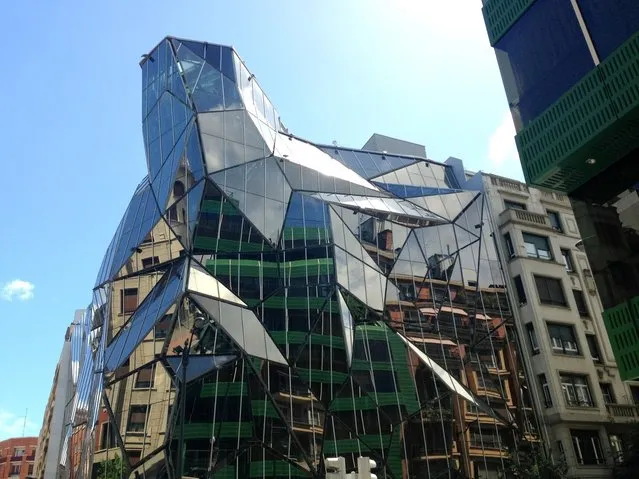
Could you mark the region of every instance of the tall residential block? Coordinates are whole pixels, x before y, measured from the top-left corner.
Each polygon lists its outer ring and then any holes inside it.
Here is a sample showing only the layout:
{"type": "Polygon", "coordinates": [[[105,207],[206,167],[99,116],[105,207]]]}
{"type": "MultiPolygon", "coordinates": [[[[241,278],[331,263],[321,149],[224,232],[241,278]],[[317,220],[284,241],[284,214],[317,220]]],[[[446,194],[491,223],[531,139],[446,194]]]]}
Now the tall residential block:
{"type": "Polygon", "coordinates": [[[531,187],[518,181],[490,174],[468,174],[467,187],[475,186],[486,194],[494,224],[495,240],[502,257],[515,312],[515,319],[523,330],[525,346],[524,352],[532,378],[533,396],[541,411],[542,435],[546,438],[555,459],[567,461],[569,477],[612,477],[614,466],[623,459],[624,441],[629,441],[633,426],[639,416],[639,383],[623,382],[606,332],[602,314],[602,306],[586,255],[576,245],[580,239],[574,212],[566,195],[531,187]]]}
{"type": "Polygon", "coordinates": [[[375,460],[379,478],[465,477],[474,479],[495,477],[541,445],[511,306],[495,246],[486,195],[463,188],[464,174],[448,165],[426,159],[425,148],[374,134],[364,150],[313,144],[290,133],[255,79],[233,48],[169,37],[161,41],[142,61],[142,122],[148,175],[139,184],[104,257],[93,292],[93,300],[82,316],[78,347],[82,364],[60,458],[66,476],[80,479],[113,473],[130,478],[256,478],[325,477],[325,459],[341,456],[350,472],[361,456],[375,460]]]}
{"type": "Polygon", "coordinates": [[[494,48],[517,132],[516,141],[527,183],[569,195],[582,239],[580,245],[587,253],[590,265],[604,308],[604,319],[622,377],[628,379],[639,377],[639,149],[639,4],[633,0],[484,0],[483,12],[491,44],[494,48]]]}

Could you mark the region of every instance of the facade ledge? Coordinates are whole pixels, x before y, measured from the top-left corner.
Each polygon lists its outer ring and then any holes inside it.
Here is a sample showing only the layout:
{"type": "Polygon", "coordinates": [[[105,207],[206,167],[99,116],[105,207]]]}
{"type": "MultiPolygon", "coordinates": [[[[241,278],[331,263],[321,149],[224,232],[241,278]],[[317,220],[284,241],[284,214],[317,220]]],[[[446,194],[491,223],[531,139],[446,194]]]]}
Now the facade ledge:
{"type": "Polygon", "coordinates": [[[531,226],[554,232],[557,232],[551,225],[547,216],[539,213],[525,210],[508,208],[500,213],[498,217],[498,225],[501,227],[509,223],[522,224],[520,225],[531,226]]]}

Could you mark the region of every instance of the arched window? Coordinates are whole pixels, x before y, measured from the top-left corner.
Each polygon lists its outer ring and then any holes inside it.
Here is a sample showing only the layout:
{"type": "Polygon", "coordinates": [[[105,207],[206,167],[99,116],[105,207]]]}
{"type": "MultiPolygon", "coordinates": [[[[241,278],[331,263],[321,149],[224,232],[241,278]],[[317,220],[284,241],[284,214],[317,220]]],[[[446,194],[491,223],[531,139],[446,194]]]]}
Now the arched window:
{"type": "Polygon", "coordinates": [[[173,186],[173,195],[175,198],[179,198],[183,196],[185,193],[185,188],[184,184],[180,181],[175,181],[174,185],[173,186]]]}

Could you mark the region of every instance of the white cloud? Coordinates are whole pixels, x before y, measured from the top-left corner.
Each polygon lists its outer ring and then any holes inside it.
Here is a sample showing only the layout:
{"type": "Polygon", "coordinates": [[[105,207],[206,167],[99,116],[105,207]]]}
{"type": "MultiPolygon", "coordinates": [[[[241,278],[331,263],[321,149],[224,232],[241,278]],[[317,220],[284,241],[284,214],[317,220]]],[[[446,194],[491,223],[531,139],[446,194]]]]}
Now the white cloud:
{"type": "Polygon", "coordinates": [[[19,416],[6,410],[0,408],[0,441],[10,438],[23,436],[23,431],[25,436],[35,436],[38,432],[38,426],[33,422],[27,419],[25,424],[25,416],[19,416]]]}
{"type": "Polygon", "coordinates": [[[501,122],[494,131],[489,140],[488,151],[488,158],[491,164],[495,168],[501,168],[519,164],[519,158],[514,138],[516,133],[510,112],[506,112],[503,117],[501,122]]]}
{"type": "Polygon", "coordinates": [[[33,283],[19,279],[15,279],[3,285],[0,291],[0,297],[7,301],[11,301],[15,298],[21,301],[26,301],[33,298],[35,287],[33,283]]]}

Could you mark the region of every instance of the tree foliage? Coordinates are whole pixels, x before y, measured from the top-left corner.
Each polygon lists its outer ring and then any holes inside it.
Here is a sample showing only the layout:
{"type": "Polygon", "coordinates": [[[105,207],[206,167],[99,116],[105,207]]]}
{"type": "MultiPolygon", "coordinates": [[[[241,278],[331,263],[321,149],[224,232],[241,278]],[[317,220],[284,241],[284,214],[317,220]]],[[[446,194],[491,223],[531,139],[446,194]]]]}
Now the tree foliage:
{"type": "Polygon", "coordinates": [[[95,479],[120,479],[125,476],[125,469],[124,465],[120,456],[115,456],[114,458],[106,460],[96,464],[95,472],[95,479]]]}
{"type": "Polygon", "coordinates": [[[507,470],[508,472],[505,477],[516,479],[563,479],[567,477],[568,468],[565,461],[553,461],[549,455],[543,453],[538,447],[532,450],[518,455],[519,461],[510,461],[507,470]]]}

